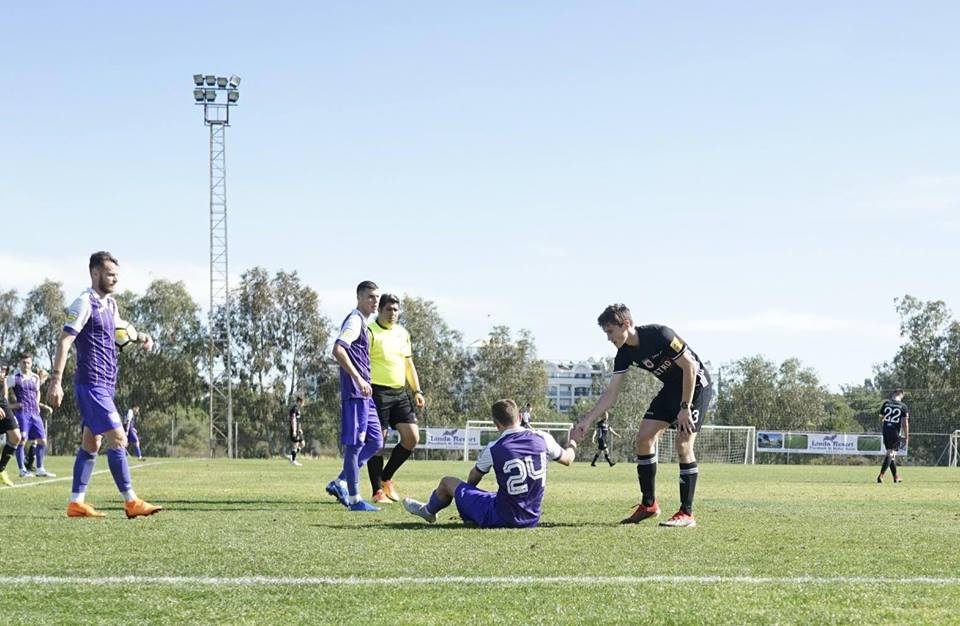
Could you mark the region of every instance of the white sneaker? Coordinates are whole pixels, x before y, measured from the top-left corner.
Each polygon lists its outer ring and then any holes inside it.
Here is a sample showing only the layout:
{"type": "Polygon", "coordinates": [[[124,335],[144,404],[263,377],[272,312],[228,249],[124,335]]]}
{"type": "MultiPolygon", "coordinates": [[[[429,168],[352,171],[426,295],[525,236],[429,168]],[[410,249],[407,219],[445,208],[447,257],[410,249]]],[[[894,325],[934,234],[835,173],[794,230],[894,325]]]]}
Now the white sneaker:
{"type": "Polygon", "coordinates": [[[425,504],[409,498],[404,498],[403,502],[403,506],[406,511],[423,519],[429,523],[435,523],[437,519],[436,514],[428,512],[425,507],[425,504]]]}
{"type": "Polygon", "coordinates": [[[49,477],[54,478],[58,475],[48,471],[41,467],[37,469],[36,474],[37,477],[49,477]]]}
{"type": "Polygon", "coordinates": [[[26,470],[20,470],[19,475],[21,478],[30,477],[34,477],[34,474],[26,470]]]}

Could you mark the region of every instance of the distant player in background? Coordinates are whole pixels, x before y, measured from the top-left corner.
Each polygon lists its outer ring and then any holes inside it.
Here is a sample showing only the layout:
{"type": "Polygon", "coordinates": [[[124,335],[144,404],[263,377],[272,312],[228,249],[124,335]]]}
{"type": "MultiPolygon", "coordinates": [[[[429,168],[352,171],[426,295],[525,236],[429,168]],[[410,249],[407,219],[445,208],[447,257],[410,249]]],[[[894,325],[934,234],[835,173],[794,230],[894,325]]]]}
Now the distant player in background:
{"type": "Polygon", "coordinates": [[[660,508],[656,500],[657,442],[661,433],[668,428],[677,428],[676,449],[679,462],[680,510],[660,525],[672,527],[692,527],[696,525],[693,515],[693,504],[699,469],[694,452],[694,442],[706,415],[713,393],[710,377],[698,356],[670,327],[654,324],[634,326],[631,312],[623,303],[607,306],[598,319],[598,323],[611,343],[618,347],[611,381],[595,405],[578,423],[571,432],[571,438],[581,441],[592,423],[612,407],[622,387],[627,369],[634,364],[656,376],[664,384],[644,415],[636,438],[637,470],[642,500],[633,513],[620,523],[630,524],[660,515],[660,508]]]}
{"type": "Polygon", "coordinates": [[[894,483],[899,483],[903,481],[898,474],[898,468],[896,462],[896,454],[902,443],[907,444],[909,437],[909,409],[903,401],[904,393],[903,389],[896,389],[888,400],[884,401],[880,409],[879,414],[882,425],[883,441],[886,450],[879,475],[877,477],[877,483],[882,483],[886,470],[890,468],[894,483]]]}
{"type": "Polygon", "coordinates": [[[378,413],[382,433],[389,427],[398,430],[400,439],[392,451],[385,469],[383,465],[382,449],[370,459],[367,466],[375,503],[400,502],[400,497],[393,479],[398,469],[409,457],[419,442],[419,435],[416,412],[411,404],[408,386],[412,393],[416,409],[422,409],[426,404],[413,358],[411,338],[408,332],[398,322],[400,311],[400,299],[392,294],[382,294],[379,301],[377,318],[368,325],[371,336],[370,354],[373,397],[378,413]]]}
{"type": "Polygon", "coordinates": [[[351,511],[379,511],[379,508],[365,501],[359,494],[359,470],[382,446],[383,439],[376,407],[372,398],[372,388],[370,382],[370,334],[366,321],[377,309],[379,297],[379,287],[371,281],[362,281],[357,288],[357,308],[353,309],[344,320],[333,348],[333,355],[340,367],[341,419],[341,442],[344,446],[343,472],[326,486],[327,493],[334,496],[351,511]]]}
{"type": "Polygon", "coordinates": [[[7,394],[8,390],[7,379],[8,368],[4,366],[0,371],[0,383],[2,394],[0,398],[0,433],[5,433],[6,439],[0,457],[0,483],[10,487],[14,485],[6,471],[10,458],[14,456],[21,441],[21,436],[17,419],[7,401],[7,394]]]}
{"type": "Polygon", "coordinates": [[[123,425],[127,436],[128,444],[128,451],[131,447],[139,461],[143,461],[140,440],[136,426],[140,413],[140,405],[134,404],[126,413],[123,420],[123,425]]]}
{"type": "Polygon", "coordinates": [[[520,423],[522,427],[527,428],[531,428],[532,412],[532,406],[530,402],[528,402],[525,407],[520,416],[520,423]]]}
{"type": "Polygon", "coordinates": [[[610,460],[607,450],[607,437],[611,434],[619,438],[620,436],[608,423],[609,414],[605,411],[603,416],[596,424],[593,440],[597,447],[597,451],[590,465],[595,467],[601,452],[611,468],[617,463],[610,460]]]}
{"type": "Polygon", "coordinates": [[[574,461],[576,444],[572,439],[564,449],[547,433],[521,427],[518,406],[513,400],[500,400],[493,405],[491,411],[494,423],[500,435],[482,451],[466,482],[451,476],[444,477],[425,504],[408,498],[404,499],[403,506],[410,513],[432,523],[436,521],[438,512],[455,502],[462,521],[473,523],[482,528],[526,528],[536,526],[539,522],[547,475],[547,466],[549,459],[568,466],[574,461]],[[476,487],[492,468],[499,487],[496,492],[489,492],[476,487]]]}
{"type": "Polygon", "coordinates": [[[290,464],[296,466],[303,466],[296,459],[298,453],[303,447],[304,443],[304,439],[301,421],[301,410],[304,405],[304,400],[303,396],[296,396],[294,405],[289,410],[290,428],[289,435],[291,443],[290,464]]]}
{"type": "MultiPolygon", "coordinates": [[[[62,378],[70,348],[76,344],[75,394],[82,421],[82,443],[78,449],[74,466],[72,489],[67,511],[68,517],[102,517],[106,515],[85,502],[85,493],[95,468],[97,454],[105,437],[107,444],[107,457],[110,472],[124,500],[124,510],[128,518],[151,515],[163,509],[138,498],[132,487],[126,450],[127,440],[114,400],[118,368],[117,347],[115,343],[117,324],[127,324],[120,317],[117,304],[111,294],[115,291],[119,273],[118,262],[109,252],[101,251],[91,255],[89,262],[90,286],[70,305],[66,323],[60,335],[47,394],[48,403],[54,408],[59,407],[63,399],[62,378]]],[[[154,343],[149,335],[140,332],[137,341],[144,350],[150,350],[154,343]]]]}
{"type": "Polygon", "coordinates": [[[32,476],[31,466],[33,461],[32,454],[29,464],[24,457],[24,446],[27,441],[34,446],[37,466],[36,476],[56,476],[46,471],[44,464],[46,441],[46,433],[40,407],[40,388],[48,378],[48,373],[41,368],[38,374],[33,371],[32,354],[22,353],[17,370],[7,378],[8,391],[14,396],[9,405],[14,411],[19,421],[22,439],[17,451],[21,477],[32,476]]]}

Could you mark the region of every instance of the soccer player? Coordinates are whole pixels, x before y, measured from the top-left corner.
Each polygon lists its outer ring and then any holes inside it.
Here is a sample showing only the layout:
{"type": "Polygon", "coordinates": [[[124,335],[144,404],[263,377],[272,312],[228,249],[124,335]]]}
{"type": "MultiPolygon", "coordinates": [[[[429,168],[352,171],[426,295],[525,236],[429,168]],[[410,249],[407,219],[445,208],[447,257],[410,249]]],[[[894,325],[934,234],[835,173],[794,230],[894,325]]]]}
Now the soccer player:
{"type": "Polygon", "coordinates": [[[393,477],[402,464],[409,458],[419,441],[417,418],[406,387],[412,391],[416,408],[421,409],[426,405],[413,359],[411,339],[408,331],[398,324],[400,301],[394,294],[382,294],[379,301],[377,318],[368,325],[371,335],[370,354],[373,397],[378,413],[382,433],[389,427],[398,430],[400,441],[393,449],[385,469],[381,450],[368,461],[367,467],[373,492],[372,500],[376,503],[400,502],[400,498],[393,477]]]}
{"type": "MultiPolygon", "coordinates": [[[[101,251],[92,254],[89,261],[89,271],[92,285],[69,306],[67,321],[60,335],[47,394],[48,404],[57,409],[63,400],[62,376],[71,346],[76,345],[75,396],[82,419],[82,442],[77,452],[73,473],[72,491],[67,510],[68,517],[104,517],[104,514],[85,502],[86,489],[95,468],[97,454],[105,437],[107,444],[107,456],[109,469],[124,500],[125,515],[130,518],[155,514],[163,509],[137,497],[131,482],[126,449],[126,435],[113,400],[118,370],[118,363],[115,333],[117,324],[122,323],[116,302],[111,294],[115,291],[119,275],[118,262],[109,252],[101,251]]],[[[154,342],[147,333],[140,333],[138,339],[144,350],[150,350],[154,342]]]]}
{"type": "Polygon", "coordinates": [[[8,390],[7,369],[5,365],[0,372],[0,385],[2,385],[2,395],[0,395],[0,432],[5,433],[6,440],[0,456],[0,483],[12,487],[14,484],[6,473],[6,467],[11,457],[15,456],[18,447],[21,441],[21,435],[18,421],[15,416],[7,401],[8,390]]]}
{"type": "Polygon", "coordinates": [[[546,484],[548,459],[569,466],[575,458],[576,441],[571,440],[564,449],[546,432],[523,428],[520,424],[519,409],[514,401],[507,399],[496,402],[490,411],[500,436],[482,451],[466,482],[451,476],[444,476],[426,504],[407,498],[403,502],[404,509],[432,524],[436,521],[438,512],[455,502],[462,521],[473,523],[482,528],[526,528],[536,526],[541,518],[541,505],[546,484]],[[488,492],[476,486],[492,468],[495,474],[499,489],[495,492],[488,492]]]}
{"type": "Polygon", "coordinates": [[[295,403],[290,409],[289,413],[290,423],[290,439],[291,443],[290,464],[296,466],[303,466],[296,459],[298,452],[303,448],[304,442],[302,427],[300,420],[301,414],[301,410],[304,404],[304,397],[298,395],[295,399],[295,403]]]}
{"type": "Polygon", "coordinates": [[[20,465],[20,477],[33,476],[32,461],[32,453],[29,461],[23,458],[25,445],[35,445],[35,454],[37,467],[35,471],[37,476],[56,476],[44,468],[44,461],[46,442],[46,434],[40,408],[40,388],[47,380],[49,374],[41,368],[38,374],[33,371],[32,355],[28,353],[21,353],[17,370],[9,376],[7,381],[8,393],[12,393],[14,398],[10,405],[19,421],[22,438],[17,450],[18,465],[20,465]]]}
{"type": "Polygon", "coordinates": [[[671,328],[655,324],[634,326],[632,314],[623,303],[609,305],[598,318],[598,323],[608,338],[617,348],[612,379],[595,405],[578,423],[571,432],[571,438],[581,441],[592,423],[612,407],[622,387],[627,369],[632,363],[651,373],[663,382],[663,386],[646,411],[636,438],[637,470],[642,498],[634,513],[620,523],[636,523],[648,518],[659,516],[660,510],[655,491],[657,464],[656,445],[661,432],[668,428],[677,428],[676,447],[680,470],[680,510],[660,525],[674,527],[692,527],[696,525],[693,513],[693,503],[699,469],[694,454],[694,444],[713,394],[710,377],[699,358],[671,328]]]}
{"type": "Polygon", "coordinates": [[[528,402],[525,407],[521,414],[520,418],[521,422],[521,426],[525,428],[531,428],[530,424],[532,419],[532,406],[530,402],[528,402]]]}
{"type": "Polygon", "coordinates": [[[144,461],[141,449],[140,440],[136,426],[136,421],[139,417],[140,409],[139,405],[135,404],[126,412],[123,420],[123,424],[128,442],[128,447],[133,446],[135,454],[139,461],[144,461]]]}
{"type": "Polygon", "coordinates": [[[882,424],[883,442],[886,450],[880,473],[877,477],[877,483],[882,483],[888,466],[892,474],[894,483],[899,483],[903,480],[898,474],[898,468],[896,462],[896,456],[901,443],[907,444],[909,437],[909,409],[903,401],[904,389],[895,389],[889,400],[883,401],[879,413],[882,424]]]}
{"type": "Polygon", "coordinates": [[[344,447],[343,472],[326,486],[327,493],[334,496],[351,511],[379,511],[379,508],[365,501],[359,494],[359,470],[382,446],[382,434],[370,383],[370,358],[369,354],[370,336],[366,321],[377,309],[379,297],[379,287],[371,281],[362,281],[357,288],[357,307],[348,314],[341,326],[340,333],[333,346],[333,355],[340,367],[341,417],[341,442],[344,447]]]}
{"type": "Polygon", "coordinates": [[[603,417],[597,422],[593,437],[593,441],[597,446],[597,451],[590,465],[595,467],[601,452],[611,468],[617,463],[610,460],[607,450],[607,435],[611,434],[619,438],[621,437],[608,423],[609,414],[604,411],[603,417]]]}

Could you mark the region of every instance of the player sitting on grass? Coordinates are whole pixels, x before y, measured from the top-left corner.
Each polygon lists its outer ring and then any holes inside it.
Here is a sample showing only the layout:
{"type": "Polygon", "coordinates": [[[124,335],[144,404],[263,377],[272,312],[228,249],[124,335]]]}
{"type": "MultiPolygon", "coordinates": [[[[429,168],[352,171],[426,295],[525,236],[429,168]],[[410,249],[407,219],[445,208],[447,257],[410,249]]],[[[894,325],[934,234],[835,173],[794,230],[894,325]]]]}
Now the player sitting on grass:
{"type": "Polygon", "coordinates": [[[541,504],[546,483],[548,458],[568,466],[574,461],[576,442],[570,441],[564,449],[547,433],[521,427],[518,407],[513,400],[501,400],[492,405],[492,416],[500,436],[482,451],[466,482],[450,476],[444,477],[426,504],[405,497],[403,503],[405,510],[432,523],[436,522],[438,512],[455,501],[461,518],[482,528],[524,528],[536,526],[541,517],[541,504]],[[492,467],[499,487],[498,492],[488,492],[476,486],[492,467]]]}

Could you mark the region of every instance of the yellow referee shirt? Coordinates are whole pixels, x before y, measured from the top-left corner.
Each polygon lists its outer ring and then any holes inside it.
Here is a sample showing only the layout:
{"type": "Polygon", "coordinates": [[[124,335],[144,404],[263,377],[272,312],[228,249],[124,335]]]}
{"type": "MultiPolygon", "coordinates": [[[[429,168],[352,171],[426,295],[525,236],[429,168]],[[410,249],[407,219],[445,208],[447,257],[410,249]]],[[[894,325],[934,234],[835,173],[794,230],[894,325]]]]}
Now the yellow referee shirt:
{"type": "Polygon", "coordinates": [[[374,319],[368,326],[371,333],[371,339],[369,351],[371,364],[371,384],[394,388],[403,388],[406,384],[406,359],[412,356],[411,340],[408,332],[397,323],[388,329],[383,327],[374,319]]]}

